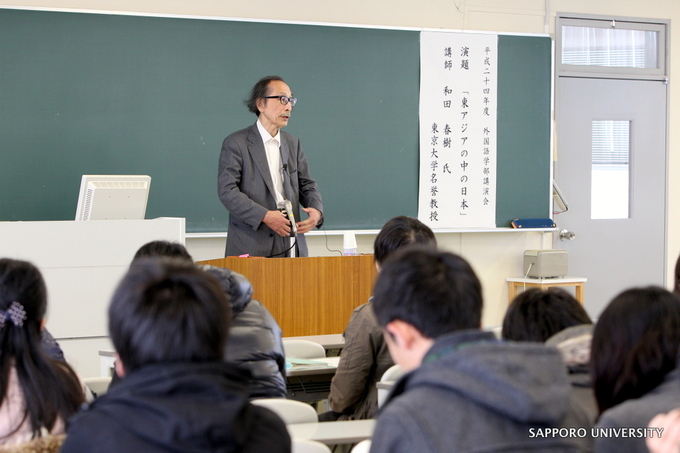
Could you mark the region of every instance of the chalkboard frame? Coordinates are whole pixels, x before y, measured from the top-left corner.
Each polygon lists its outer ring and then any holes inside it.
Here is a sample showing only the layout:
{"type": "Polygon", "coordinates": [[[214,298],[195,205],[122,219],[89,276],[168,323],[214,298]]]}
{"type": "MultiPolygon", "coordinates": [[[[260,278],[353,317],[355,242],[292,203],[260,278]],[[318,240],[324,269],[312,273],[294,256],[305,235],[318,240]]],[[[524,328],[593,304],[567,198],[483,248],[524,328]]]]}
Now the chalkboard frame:
{"type": "MultiPolygon", "coordinates": [[[[379,229],[386,220],[396,215],[417,216],[418,147],[419,31],[300,24],[0,9],[0,142],[5,164],[0,167],[0,221],[65,220],[74,219],[81,174],[148,174],[153,176],[146,217],[187,217],[187,233],[226,232],[227,212],[217,198],[217,162],[223,137],[254,122],[256,118],[242,105],[249,88],[262,75],[275,74],[285,77],[299,101],[287,130],[300,138],[323,197],[327,229],[379,229]]],[[[497,227],[506,227],[513,218],[547,217],[549,209],[550,181],[550,138],[551,42],[550,37],[499,35],[497,227]]]]}

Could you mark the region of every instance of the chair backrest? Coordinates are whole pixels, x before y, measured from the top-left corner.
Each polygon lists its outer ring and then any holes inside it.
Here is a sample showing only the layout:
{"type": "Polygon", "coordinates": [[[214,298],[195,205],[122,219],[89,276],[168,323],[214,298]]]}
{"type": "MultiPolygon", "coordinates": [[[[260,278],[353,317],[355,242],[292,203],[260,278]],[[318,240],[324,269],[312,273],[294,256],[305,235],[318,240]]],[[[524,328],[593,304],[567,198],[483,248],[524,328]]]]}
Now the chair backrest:
{"type": "Polygon", "coordinates": [[[292,446],[291,453],[331,453],[331,449],[326,445],[320,442],[312,440],[296,438],[292,438],[292,446]]]}
{"type": "Polygon", "coordinates": [[[371,445],[371,441],[369,438],[358,443],[352,448],[351,453],[369,453],[371,445]]]}
{"type": "Polygon", "coordinates": [[[404,373],[401,367],[395,364],[386,370],[379,381],[383,382],[396,382],[404,373]]]}
{"type": "Polygon", "coordinates": [[[494,333],[496,339],[502,339],[502,326],[487,326],[482,330],[494,333]]]}
{"type": "MultiPolygon", "coordinates": [[[[399,365],[393,365],[392,367],[388,368],[382,376],[380,380],[381,383],[393,383],[397,381],[404,373],[399,365]]],[[[379,409],[383,405],[389,394],[390,390],[383,388],[377,388],[377,402],[379,409]]]]}
{"type": "Polygon", "coordinates": [[[83,382],[92,393],[94,394],[95,398],[106,394],[112,378],[110,377],[92,377],[83,379],[83,382]]]}
{"type": "Polygon", "coordinates": [[[251,403],[268,408],[277,414],[283,420],[285,424],[306,423],[318,422],[318,417],[317,413],[311,405],[299,401],[282,398],[261,398],[251,400],[251,403]]]}
{"type": "Polygon", "coordinates": [[[326,357],[326,352],[324,348],[321,344],[312,341],[301,339],[290,339],[282,338],[285,356],[288,358],[309,359],[326,357]]]}

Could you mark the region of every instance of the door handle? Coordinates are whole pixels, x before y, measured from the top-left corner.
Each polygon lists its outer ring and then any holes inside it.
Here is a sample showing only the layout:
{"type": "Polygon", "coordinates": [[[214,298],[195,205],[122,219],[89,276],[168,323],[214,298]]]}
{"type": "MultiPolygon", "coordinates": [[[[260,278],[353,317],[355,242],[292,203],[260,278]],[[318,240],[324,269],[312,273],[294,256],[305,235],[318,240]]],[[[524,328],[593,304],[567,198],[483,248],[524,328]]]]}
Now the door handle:
{"type": "Polygon", "coordinates": [[[560,232],[560,240],[563,241],[570,241],[575,239],[577,235],[573,232],[569,231],[566,229],[562,229],[560,232]]]}

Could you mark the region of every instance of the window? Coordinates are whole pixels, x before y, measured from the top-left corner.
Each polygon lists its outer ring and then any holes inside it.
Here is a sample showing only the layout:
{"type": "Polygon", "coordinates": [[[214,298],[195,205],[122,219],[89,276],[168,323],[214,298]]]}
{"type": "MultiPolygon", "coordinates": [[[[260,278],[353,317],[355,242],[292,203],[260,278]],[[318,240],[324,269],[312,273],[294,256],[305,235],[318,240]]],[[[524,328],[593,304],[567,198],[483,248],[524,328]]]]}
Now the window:
{"type": "Polygon", "coordinates": [[[657,79],[665,78],[665,60],[666,24],[658,23],[631,22],[606,19],[579,19],[560,17],[557,26],[557,70],[560,75],[586,75],[592,77],[615,77],[657,79]]]}
{"type": "Polygon", "coordinates": [[[597,120],[592,122],[591,212],[591,219],[622,219],[629,218],[630,166],[630,121],[597,120]]]}

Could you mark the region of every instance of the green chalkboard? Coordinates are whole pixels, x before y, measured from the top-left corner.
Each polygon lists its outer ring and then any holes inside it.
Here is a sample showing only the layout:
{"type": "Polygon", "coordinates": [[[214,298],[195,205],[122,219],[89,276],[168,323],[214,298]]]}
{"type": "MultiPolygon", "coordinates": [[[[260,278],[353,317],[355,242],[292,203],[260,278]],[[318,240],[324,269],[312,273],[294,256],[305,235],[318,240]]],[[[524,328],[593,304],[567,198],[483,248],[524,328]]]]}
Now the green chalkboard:
{"type": "MultiPolygon", "coordinates": [[[[38,11],[0,10],[0,221],[65,220],[74,219],[81,174],[148,174],[153,178],[146,217],[187,217],[187,232],[226,232],[227,212],[217,198],[217,165],[222,140],[230,133],[256,121],[242,103],[253,83],[265,74],[283,75],[299,101],[286,130],[300,138],[324,200],[327,229],[374,229],[394,215],[417,215],[418,149],[419,32],[413,31],[38,11]]],[[[499,36],[498,189],[497,226],[507,226],[514,217],[547,217],[549,198],[550,38],[499,36]]]]}

